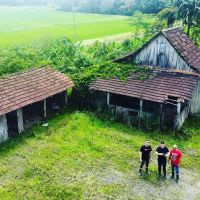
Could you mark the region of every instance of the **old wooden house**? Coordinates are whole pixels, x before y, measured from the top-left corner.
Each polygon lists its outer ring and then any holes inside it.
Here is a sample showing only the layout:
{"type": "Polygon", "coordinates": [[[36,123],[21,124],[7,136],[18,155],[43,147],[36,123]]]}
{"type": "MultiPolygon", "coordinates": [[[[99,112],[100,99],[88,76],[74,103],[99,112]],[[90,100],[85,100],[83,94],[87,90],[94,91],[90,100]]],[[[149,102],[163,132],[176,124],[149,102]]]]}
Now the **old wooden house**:
{"type": "Polygon", "coordinates": [[[68,89],[74,87],[72,81],[62,73],[56,71],[50,67],[39,67],[20,73],[11,75],[0,79],[0,142],[4,141],[11,137],[15,136],[20,133],[25,129],[35,124],[39,123],[46,118],[67,104],[67,94],[66,92],[68,89]]]}
{"type": "Polygon", "coordinates": [[[147,79],[143,80],[139,80],[136,74],[132,73],[125,83],[116,78],[104,79],[99,79],[90,85],[90,89],[96,91],[96,96],[98,95],[99,100],[103,98],[110,110],[122,119],[122,120],[130,125],[134,123],[134,121],[140,122],[145,119],[157,119],[161,127],[166,126],[176,129],[179,129],[190,114],[200,114],[200,50],[180,28],[174,28],[161,31],[141,48],[135,52],[132,52],[114,61],[115,62],[139,64],[141,67],[145,66],[151,68],[151,71],[147,79]]]}

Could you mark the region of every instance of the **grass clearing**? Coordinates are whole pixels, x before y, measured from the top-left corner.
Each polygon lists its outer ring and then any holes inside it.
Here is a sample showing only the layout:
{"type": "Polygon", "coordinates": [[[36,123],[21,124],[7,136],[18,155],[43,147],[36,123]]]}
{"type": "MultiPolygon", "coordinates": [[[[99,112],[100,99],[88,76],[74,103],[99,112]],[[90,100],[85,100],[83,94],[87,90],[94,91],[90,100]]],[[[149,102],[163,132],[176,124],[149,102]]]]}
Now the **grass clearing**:
{"type": "Polygon", "coordinates": [[[175,199],[194,199],[198,197],[199,193],[198,187],[200,183],[200,169],[199,167],[200,150],[199,138],[200,140],[199,120],[193,119],[184,125],[192,133],[193,137],[187,140],[179,140],[171,136],[163,135],[156,133],[147,134],[135,129],[131,129],[123,125],[99,119],[93,114],[81,112],[68,112],[50,120],[48,128],[38,126],[24,133],[14,140],[10,140],[0,146],[0,199],[7,199],[135,199],[175,199]],[[168,180],[163,184],[163,181],[156,178],[156,157],[154,156],[150,167],[151,175],[138,178],[138,149],[147,137],[151,139],[154,151],[161,139],[164,139],[170,147],[175,143],[180,146],[184,153],[183,165],[180,184],[178,185],[168,180]]]}

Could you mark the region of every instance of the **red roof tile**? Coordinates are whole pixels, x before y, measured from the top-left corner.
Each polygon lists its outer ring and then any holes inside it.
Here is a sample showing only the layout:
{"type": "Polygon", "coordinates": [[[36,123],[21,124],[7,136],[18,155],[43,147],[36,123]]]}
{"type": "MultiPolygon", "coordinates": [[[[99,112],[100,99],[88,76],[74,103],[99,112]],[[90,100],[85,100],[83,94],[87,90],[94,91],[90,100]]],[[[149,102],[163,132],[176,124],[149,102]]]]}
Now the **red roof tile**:
{"type": "Polygon", "coordinates": [[[174,48],[182,57],[188,65],[189,65],[199,71],[200,71],[200,50],[186,34],[178,27],[179,28],[175,28],[164,30],[162,32],[174,48]]]}
{"type": "Polygon", "coordinates": [[[168,96],[172,96],[176,97],[181,100],[187,100],[191,99],[193,93],[199,79],[199,77],[197,74],[187,73],[181,73],[178,71],[172,70],[168,70],[155,69],[151,72],[155,75],[152,78],[144,80],[138,80],[136,75],[132,74],[125,82],[120,80],[116,78],[104,79],[99,79],[95,81],[95,82],[91,84],[90,89],[95,90],[114,93],[117,94],[148,100],[158,102],[163,102],[168,99],[168,96]]]}
{"type": "Polygon", "coordinates": [[[63,74],[49,67],[39,67],[41,68],[36,68],[16,74],[1,78],[0,79],[0,115],[3,115],[7,113],[28,105],[42,100],[48,97],[64,91],[69,88],[73,87],[73,84],[71,80],[63,74]]]}

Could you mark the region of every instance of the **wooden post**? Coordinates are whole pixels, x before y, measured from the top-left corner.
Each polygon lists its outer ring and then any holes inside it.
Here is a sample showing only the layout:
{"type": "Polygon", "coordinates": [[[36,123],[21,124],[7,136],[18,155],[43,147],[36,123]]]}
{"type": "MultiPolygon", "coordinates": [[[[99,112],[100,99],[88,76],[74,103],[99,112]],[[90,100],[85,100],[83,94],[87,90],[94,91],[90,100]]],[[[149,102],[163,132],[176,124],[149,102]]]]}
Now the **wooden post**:
{"type": "Polygon", "coordinates": [[[0,117],[0,143],[7,140],[8,138],[8,133],[7,120],[5,115],[1,116],[0,117]]]}
{"type": "Polygon", "coordinates": [[[143,117],[143,99],[140,99],[140,109],[138,114],[139,122],[139,127],[141,127],[141,121],[143,117]]]}
{"type": "Polygon", "coordinates": [[[109,107],[110,103],[110,93],[108,91],[107,96],[107,104],[109,107]]]}
{"type": "Polygon", "coordinates": [[[140,99],[140,106],[139,117],[142,118],[143,116],[143,99],[140,99]]]}
{"type": "Polygon", "coordinates": [[[46,99],[44,99],[44,116],[43,116],[46,120],[47,114],[47,108],[46,103],[46,99]]]}
{"type": "Polygon", "coordinates": [[[179,101],[177,104],[177,115],[180,115],[181,111],[181,103],[179,101]]]}
{"type": "Polygon", "coordinates": [[[163,110],[163,103],[161,103],[160,106],[160,131],[163,131],[164,115],[163,110]]]}
{"type": "Polygon", "coordinates": [[[174,130],[177,130],[179,128],[180,124],[180,120],[181,108],[181,104],[179,101],[177,104],[177,114],[175,119],[174,130]]]}
{"type": "Polygon", "coordinates": [[[23,117],[23,115],[22,108],[21,108],[17,110],[17,114],[18,128],[18,133],[22,133],[20,132],[24,131],[23,117]]]}

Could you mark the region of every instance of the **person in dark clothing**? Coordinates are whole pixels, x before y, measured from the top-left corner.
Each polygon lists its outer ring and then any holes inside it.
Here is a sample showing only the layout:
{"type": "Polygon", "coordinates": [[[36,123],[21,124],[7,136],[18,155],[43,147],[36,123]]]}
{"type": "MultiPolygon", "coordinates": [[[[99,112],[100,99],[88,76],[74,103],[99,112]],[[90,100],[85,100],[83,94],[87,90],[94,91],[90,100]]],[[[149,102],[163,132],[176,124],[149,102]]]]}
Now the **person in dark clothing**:
{"type": "Polygon", "coordinates": [[[139,176],[143,175],[142,174],[142,169],[145,164],[146,166],[146,172],[148,175],[148,171],[149,161],[150,161],[152,148],[151,148],[149,140],[146,140],[145,144],[142,146],[141,145],[140,152],[140,163],[141,161],[139,172],[139,176]]]}
{"type": "Polygon", "coordinates": [[[156,155],[158,155],[158,174],[160,178],[161,176],[161,170],[163,167],[163,178],[166,179],[166,169],[167,161],[166,157],[169,156],[169,150],[166,146],[164,142],[163,141],[159,144],[161,145],[156,149],[156,155]]]}

